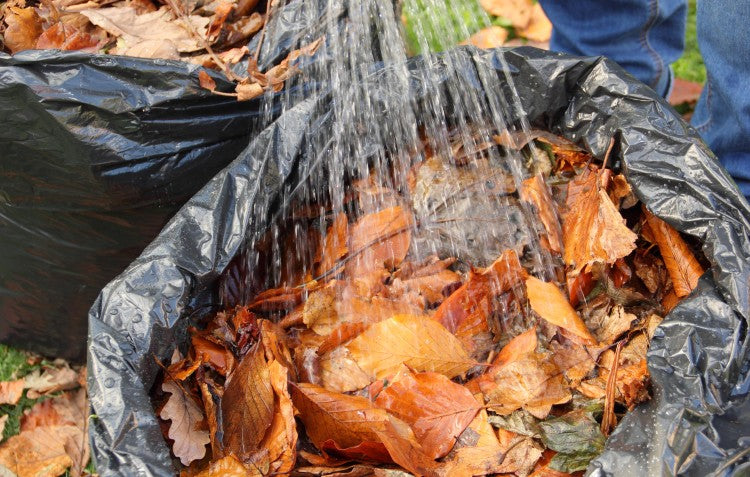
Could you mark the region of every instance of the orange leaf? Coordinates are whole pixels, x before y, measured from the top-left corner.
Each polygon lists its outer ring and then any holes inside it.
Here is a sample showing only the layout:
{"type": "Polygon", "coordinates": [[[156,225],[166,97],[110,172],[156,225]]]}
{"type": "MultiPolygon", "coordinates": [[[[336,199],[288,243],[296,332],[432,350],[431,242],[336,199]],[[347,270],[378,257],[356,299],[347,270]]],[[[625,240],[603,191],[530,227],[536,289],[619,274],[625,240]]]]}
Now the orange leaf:
{"type": "Polygon", "coordinates": [[[441,324],[426,317],[407,315],[397,315],[389,319],[375,324],[351,342],[347,347],[361,368],[377,379],[381,379],[395,374],[404,363],[416,371],[438,372],[451,378],[462,374],[476,364],[468,355],[457,338],[447,331],[441,324]]]}
{"type": "Polygon", "coordinates": [[[508,30],[499,26],[489,26],[491,27],[484,28],[471,35],[463,44],[473,45],[485,49],[490,49],[499,47],[503,45],[507,39],[508,35],[508,30]]]}
{"type": "Polygon", "coordinates": [[[42,21],[33,7],[23,8],[12,6],[5,9],[5,22],[8,25],[4,33],[4,41],[6,46],[14,53],[21,51],[35,48],[37,40],[43,31],[42,26],[42,21]]]}
{"type": "Polygon", "coordinates": [[[614,263],[618,259],[626,256],[634,250],[637,237],[626,225],[624,220],[606,192],[600,185],[600,174],[587,170],[568,184],[568,209],[563,225],[564,260],[566,264],[574,268],[576,272],[582,270],[586,265],[596,262],[614,263]]]}
{"type": "Polygon", "coordinates": [[[257,83],[250,83],[246,84],[239,84],[234,88],[238,96],[238,100],[241,101],[250,100],[262,95],[264,91],[263,87],[257,83]]]}
{"type": "Polygon", "coordinates": [[[268,428],[272,425],[274,413],[274,392],[272,387],[269,366],[262,343],[257,343],[254,347],[239,363],[232,374],[228,377],[221,403],[222,419],[224,426],[224,443],[227,451],[243,460],[256,451],[268,428]]]}
{"type": "Polygon", "coordinates": [[[443,476],[438,471],[440,465],[433,460],[425,453],[411,428],[405,423],[391,416],[384,429],[376,431],[378,435],[388,451],[392,460],[415,475],[419,476],[432,477],[443,476]]]}
{"type": "Polygon", "coordinates": [[[291,384],[291,398],[305,427],[308,436],[318,449],[331,448],[331,443],[335,443],[335,448],[341,450],[357,447],[364,443],[369,443],[374,449],[385,450],[375,430],[383,430],[388,420],[387,412],[374,406],[370,401],[362,397],[332,392],[322,387],[307,383],[291,384]]]}
{"type": "Polygon", "coordinates": [[[229,455],[217,460],[212,461],[207,469],[195,475],[195,477],[260,477],[262,474],[258,471],[252,472],[256,469],[248,469],[232,455],[229,455]]]}
{"type": "Polygon", "coordinates": [[[562,251],[562,232],[556,206],[552,198],[548,187],[540,174],[528,179],[523,182],[520,195],[521,199],[534,205],[544,226],[547,233],[547,240],[552,251],[559,253],[562,251]]]}
{"type": "Polygon", "coordinates": [[[583,321],[572,307],[564,295],[554,283],[543,282],[535,277],[529,277],[526,281],[527,294],[531,308],[544,319],[550,323],[560,327],[581,338],[588,344],[595,344],[596,341],[587,328],[583,321]]]}
{"type": "Polygon", "coordinates": [[[97,48],[100,43],[100,39],[92,37],[91,35],[71,26],[65,26],[62,22],[58,22],[43,32],[39,37],[36,43],[36,49],[80,50],[87,49],[91,50],[97,48]]]}
{"type": "Polygon", "coordinates": [[[414,222],[412,215],[401,206],[395,206],[362,217],[350,228],[349,251],[353,258],[347,264],[347,270],[350,275],[356,275],[385,266],[395,267],[402,262],[408,252],[411,239],[411,228],[414,222]]]}
{"type": "Polygon", "coordinates": [[[15,405],[20,399],[23,394],[23,392],[25,385],[25,380],[20,379],[15,381],[3,382],[0,383],[0,404],[8,404],[15,405]]]}
{"type": "Polygon", "coordinates": [[[520,29],[527,26],[531,17],[532,9],[532,0],[480,0],[479,3],[489,14],[510,20],[513,26],[520,29]]]}
{"type": "Polygon", "coordinates": [[[425,453],[433,459],[437,459],[447,454],[453,446],[457,438],[474,418],[481,406],[466,388],[437,373],[423,373],[413,374],[407,370],[379,394],[375,404],[385,409],[411,426],[425,453]]]}
{"type": "Polygon", "coordinates": [[[228,349],[198,335],[194,335],[191,339],[192,348],[195,354],[196,360],[209,365],[220,374],[224,376],[234,368],[234,356],[228,349]]]}
{"type": "Polygon", "coordinates": [[[655,216],[643,207],[644,216],[659,249],[672,282],[675,294],[680,298],[687,296],[697,285],[699,278],[705,272],[678,231],[665,222],[655,216]]]}
{"type": "Polygon", "coordinates": [[[210,91],[214,91],[216,88],[216,82],[211,77],[204,69],[199,72],[199,82],[201,87],[210,91]]]}
{"type": "Polygon", "coordinates": [[[329,228],[326,234],[317,259],[319,263],[317,271],[317,275],[323,275],[332,269],[338,260],[345,256],[348,252],[347,242],[348,228],[348,220],[346,214],[342,212],[338,214],[329,228]]]}
{"type": "Polygon", "coordinates": [[[466,327],[471,323],[478,320],[486,325],[486,316],[472,317],[475,313],[482,311],[482,303],[489,298],[507,291],[522,279],[526,277],[526,272],[521,265],[516,254],[513,250],[506,250],[491,266],[479,273],[472,273],[467,282],[450,295],[438,308],[433,318],[447,328],[451,332],[455,333],[462,327],[466,327]]]}

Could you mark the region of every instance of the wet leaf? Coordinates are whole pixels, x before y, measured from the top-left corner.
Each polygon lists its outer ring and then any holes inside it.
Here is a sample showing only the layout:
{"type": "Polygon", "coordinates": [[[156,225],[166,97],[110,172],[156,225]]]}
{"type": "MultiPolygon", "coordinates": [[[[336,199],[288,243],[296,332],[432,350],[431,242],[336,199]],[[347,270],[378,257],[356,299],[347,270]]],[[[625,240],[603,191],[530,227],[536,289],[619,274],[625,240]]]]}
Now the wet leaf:
{"type": "Polygon", "coordinates": [[[631,313],[626,312],[624,307],[620,305],[615,305],[609,314],[604,313],[595,315],[585,323],[593,330],[597,340],[599,343],[608,345],[614,343],[618,337],[630,330],[633,322],[637,320],[637,316],[631,313]]]}
{"type": "Polygon", "coordinates": [[[613,263],[618,259],[629,255],[635,248],[636,235],[626,225],[624,220],[600,183],[600,174],[588,170],[568,183],[568,193],[567,214],[564,219],[563,228],[564,258],[566,263],[576,271],[580,271],[586,266],[595,262],[613,263]]]}
{"type": "Polygon", "coordinates": [[[696,286],[704,271],[687,244],[677,231],[665,222],[656,217],[643,207],[644,216],[649,228],[660,251],[671,280],[676,295],[681,298],[688,295],[696,286]]]}
{"type": "Polygon", "coordinates": [[[468,355],[457,338],[447,331],[440,323],[425,317],[406,315],[397,315],[389,319],[375,324],[351,342],[347,347],[362,370],[369,373],[376,379],[381,379],[395,374],[403,363],[418,372],[424,371],[437,372],[451,378],[462,374],[472,367],[475,363],[468,355]]]}
{"type": "Polygon", "coordinates": [[[538,174],[533,177],[524,181],[521,190],[521,199],[534,205],[541,221],[545,228],[547,236],[547,240],[550,250],[558,253],[562,253],[562,231],[556,205],[553,200],[548,186],[544,181],[541,175],[538,174]]]}
{"type": "Polygon", "coordinates": [[[427,477],[438,477],[438,471],[439,465],[427,455],[410,427],[405,423],[391,416],[385,426],[385,429],[375,431],[388,451],[390,457],[393,461],[414,474],[427,477]]]}
{"type": "Polygon", "coordinates": [[[411,240],[411,230],[414,220],[410,212],[399,206],[395,206],[374,213],[368,214],[360,218],[351,228],[348,248],[353,257],[347,264],[347,270],[350,276],[359,275],[367,271],[380,269],[384,267],[390,268],[398,266],[403,260],[408,252],[411,240]]]}
{"type": "Polygon", "coordinates": [[[261,477],[262,474],[253,468],[247,469],[241,462],[231,455],[227,455],[217,460],[211,462],[208,468],[198,474],[194,477],[261,477]]]}
{"type": "Polygon", "coordinates": [[[590,461],[599,455],[604,450],[605,437],[601,432],[598,424],[592,415],[588,412],[577,410],[560,417],[546,420],[539,423],[542,441],[548,448],[558,452],[549,467],[565,472],[573,472],[585,469],[590,461]]]}
{"type": "Polygon", "coordinates": [[[203,420],[203,414],[200,408],[193,399],[175,381],[165,381],[162,385],[162,390],[170,395],[159,414],[162,419],[171,421],[168,435],[174,442],[172,449],[175,456],[179,458],[183,465],[189,465],[192,461],[202,459],[206,453],[206,446],[210,441],[209,432],[201,428],[200,424],[203,420]]]}
{"type": "Polygon", "coordinates": [[[243,460],[258,450],[258,446],[273,421],[275,404],[270,372],[263,345],[259,342],[242,360],[228,378],[221,403],[222,419],[224,426],[224,443],[226,450],[243,460]]]}
{"type": "Polygon", "coordinates": [[[214,91],[216,88],[216,83],[206,71],[202,70],[199,73],[199,82],[201,87],[210,91],[214,91]]]}
{"type": "Polygon", "coordinates": [[[43,33],[42,21],[33,7],[23,8],[13,6],[9,6],[4,9],[6,26],[4,34],[4,43],[10,49],[12,53],[35,48],[38,37],[43,33]]]}
{"type": "Polygon", "coordinates": [[[301,383],[291,386],[291,397],[311,441],[321,450],[332,450],[332,444],[339,450],[345,450],[369,443],[373,448],[362,452],[377,458],[387,453],[375,430],[384,430],[389,419],[386,411],[376,407],[368,400],[362,397],[332,392],[322,387],[307,383],[301,383]]]}
{"type": "Polygon", "coordinates": [[[362,370],[351,356],[349,350],[344,347],[338,347],[320,357],[320,365],[321,383],[328,389],[339,392],[347,392],[359,390],[369,385],[372,381],[369,374],[362,370]]]}
{"type": "Polygon", "coordinates": [[[580,317],[570,304],[565,296],[554,283],[543,282],[535,277],[529,277],[526,281],[527,294],[531,308],[544,319],[550,323],[566,330],[580,338],[587,344],[595,344],[596,341],[580,317]]]}
{"type": "Polygon", "coordinates": [[[339,259],[345,256],[348,252],[348,220],[346,214],[339,213],[327,231],[317,258],[318,266],[316,274],[322,275],[331,270],[339,259]]]}
{"type": "Polygon", "coordinates": [[[420,373],[414,374],[405,369],[397,377],[395,381],[388,385],[378,396],[375,403],[411,426],[425,453],[433,459],[438,459],[448,453],[458,437],[474,418],[481,406],[466,388],[437,373],[420,373]]]}

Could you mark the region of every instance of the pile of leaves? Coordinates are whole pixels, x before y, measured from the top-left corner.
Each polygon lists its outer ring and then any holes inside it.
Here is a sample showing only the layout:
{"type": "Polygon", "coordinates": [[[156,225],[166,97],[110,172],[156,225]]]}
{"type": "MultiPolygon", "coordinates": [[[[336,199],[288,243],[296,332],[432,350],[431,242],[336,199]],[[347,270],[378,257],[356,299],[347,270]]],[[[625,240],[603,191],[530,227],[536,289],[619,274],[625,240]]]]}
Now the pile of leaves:
{"type": "MultiPolygon", "coordinates": [[[[279,64],[264,72],[259,71],[257,66],[258,50],[251,53],[245,45],[255,34],[264,35],[266,22],[272,12],[273,3],[254,0],[212,0],[206,1],[152,0],[6,0],[0,9],[0,32],[3,52],[14,53],[31,49],[55,49],[185,61],[222,71],[227,78],[236,84],[235,92],[215,92],[223,95],[236,97],[240,100],[253,99],[268,90],[279,91],[286,80],[296,71],[293,63],[301,55],[315,53],[320,41],[293,52],[279,64]],[[248,60],[247,74],[237,74],[231,67],[244,59],[248,60]]],[[[216,87],[215,81],[204,71],[200,71],[201,86],[214,91],[216,87]]]]}
{"type": "Polygon", "coordinates": [[[539,47],[546,47],[551,35],[552,26],[538,2],[529,0],[402,0],[402,17],[405,28],[407,43],[412,54],[442,51],[458,44],[470,44],[483,48],[490,48],[528,44],[539,47]],[[425,45],[420,41],[420,37],[424,38],[425,45]]]}
{"type": "Polygon", "coordinates": [[[72,368],[62,360],[48,362],[35,355],[25,354],[4,347],[0,352],[0,361],[9,362],[23,360],[15,364],[9,374],[3,375],[0,385],[0,474],[24,477],[56,477],[64,474],[72,476],[91,475],[88,439],[88,403],[85,385],[85,368],[72,368]]]}
{"type": "MultiPolygon", "coordinates": [[[[400,190],[376,172],[351,184],[343,211],[324,205],[294,208],[288,233],[273,233],[277,273],[256,279],[257,289],[249,302],[214,315],[202,329],[192,328],[187,357],[176,352],[154,389],[154,402],[166,437],[186,476],[263,475],[396,475],[459,476],[506,474],[559,476],[582,471],[603,449],[605,440],[622,415],[650,397],[646,354],[650,341],[663,316],[695,287],[703,269],[692,247],[680,234],[640,205],[624,177],[596,162],[587,152],[547,132],[535,131],[529,144],[507,133],[467,148],[457,138],[449,158],[430,153],[428,148],[410,170],[407,190],[400,190]],[[486,156],[490,149],[521,149],[528,175],[519,190],[486,156]],[[525,230],[514,217],[522,209],[530,209],[540,225],[537,230],[525,230]],[[478,233],[505,217],[499,233],[478,241],[478,233]],[[543,265],[542,254],[553,264],[552,270],[543,265]]],[[[227,272],[221,293],[231,297],[241,265],[227,272]]]]}

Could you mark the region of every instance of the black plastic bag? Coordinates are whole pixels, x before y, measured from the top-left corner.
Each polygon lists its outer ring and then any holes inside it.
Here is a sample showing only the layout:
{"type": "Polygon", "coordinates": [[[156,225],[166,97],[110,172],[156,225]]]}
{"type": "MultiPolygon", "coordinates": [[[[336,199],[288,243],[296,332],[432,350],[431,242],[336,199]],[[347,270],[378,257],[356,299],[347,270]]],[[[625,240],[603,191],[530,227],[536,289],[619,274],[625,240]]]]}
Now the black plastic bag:
{"type": "MultiPolygon", "coordinates": [[[[578,58],[526,48],[485,52],[470,47],[448,52],[460,66],[459,91],[469,88],[480,90],[479,72],[504,77],[504,57],[531,125],[550,130],[589,148],[596,157],[603,157],[612,137],[619,165],[639,197],[657,216],[700,240],[711,267],[696,290],[666,317],[653,339],[649,356],[655,398],[626,416],[610,438],[605,451],[588,469],[594,475],[706,475],[714,469],[721,476],[748,470],[747,449],[750,439],[748,337],[750,265],[750,208],[730,178],[695,132],[661,99],[611,61],[598,58],[578,58]]],[[[299,168],[304,167],[306,145],[330,134],[330,122],[321,108],[322,98],[311,98],[290,108],[258,136],[238,158],[194,196],[135,262],[104,289],[90,312],[89,359],[89,387],[92,409],[91,438],[98,471],[105,475],[173,475],[175,471],[149,397],[159,367],[155,358],[165,361],[176,347],[186,345],[188,325],[220,307],[216,281],[242,246],[245,234],[261,232],[268,226],[268,218],[253,212],[273,204],[285,187],[296,183],[299,168]]],[[[373,70],[369,86],[375,110],[406,98],[388,83],[388,66],[373,70]]],[[[420,80],[421,59],[410,60],[412,99],[427,102],[428,89],[420,80]]]]}

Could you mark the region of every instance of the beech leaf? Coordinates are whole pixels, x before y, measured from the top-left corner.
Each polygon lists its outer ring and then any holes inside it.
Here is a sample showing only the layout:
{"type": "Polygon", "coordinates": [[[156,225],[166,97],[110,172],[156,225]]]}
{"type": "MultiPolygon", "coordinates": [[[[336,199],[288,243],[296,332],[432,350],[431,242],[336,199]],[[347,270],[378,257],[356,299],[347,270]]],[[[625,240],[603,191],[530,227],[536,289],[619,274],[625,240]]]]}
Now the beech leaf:
{"type": "Polygon", "coordinates": [[[347,347],[360,368],[377,379],[381,379],[395,374],[403,363],[416,371],[438,372],[452,378],[464,373],[476,364],[468,355],[458,339],[449,332],[439,323],[426,317],[407,315],[397,315],[389,319],[375,324],[351,342],[347,347]]]}
{"type": "Polygon", "coordinates": [[[14,381],[4,382],[0,382],[0,404],[8,404],[15,405],[20,399],[23,394],[23,391],[25,387],[25,380],[20,379],[14,381]]]}
{"type": "Polygon", "coordinates": [[[10,49],[12,53],[35,48],[38,37],[42,34],[42,22],[38,15],[33,7],[22,8],[14,6],[7,6],[4,10],[5,16],[4,20],[8,25],[4,33],[4,43],[10,49]]]}
{"type": "Polygon", "coordinates": [[[433,459],[438,459],[449,452],[458,437],[474,418],[481,406],[466,388],[437,373],[423,373],[413,374],[407,370],[399,375],[395,381],[382,391],[374,402],[411,426],[425,453],[433,459]]]}
{"type": "Polygon", "coordinates": [[[596,340],[591,334],[583,321],[570,304],[567,298],[554,283],[544,282],[535,277],[529,277],[526,281],[527,294],[531,308],[545,320],[583,339],[586,344],[595,344],[596,340]]]}
{"type": "Polygon", "coordinates": [[[665,266],[672,281],[674,292],[680,298],[687,296],[697,285],[699,279],[704,272],[702,267],[678,231],[662,220],[656,217],[643,207],[644,216],[664,261],[665,266]]]}

